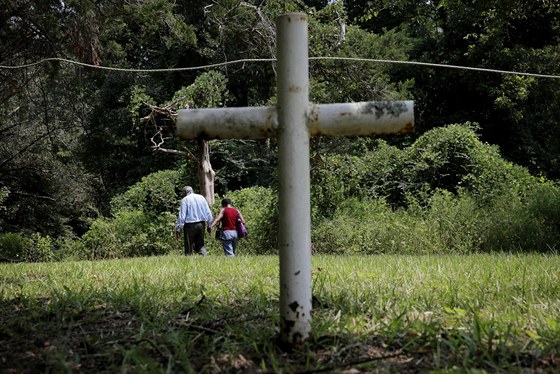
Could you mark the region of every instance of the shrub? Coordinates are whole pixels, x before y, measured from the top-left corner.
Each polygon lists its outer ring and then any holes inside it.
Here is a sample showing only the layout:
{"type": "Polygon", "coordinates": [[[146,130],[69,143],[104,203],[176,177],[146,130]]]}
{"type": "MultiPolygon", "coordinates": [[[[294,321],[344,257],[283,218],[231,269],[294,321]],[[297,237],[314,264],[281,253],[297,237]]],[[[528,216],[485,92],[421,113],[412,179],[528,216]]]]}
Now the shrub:
{"type": "Polygon", "coordinates": [[[424,240],[429,240],[431,247],[438,248],[437,252],[454,253],[466,253],[479,251],[482,240],[480,229],[480,217],[483,213],[473,196],[469,194],[460,194],[457,196],[446,190],[436,190],[428,201],[428,205],[422,208],[418,203],[414,203],[409,199],[409,208],[406,210],[417,219],[422,221],[429,229],[424,235],[424,240]]]}
{"type": "Polygon", "coordinates": [[[54,260],[54,255],[53,248],[54,244],[52,238],[48,236],[42,236],[35,232],[32,236],[32,246],[27,247],[27,251],[24,252],[24,257],[26,262],[46,262],[54,260]]]}
{"type": "MultiPolygon", "coordinates": [[[[374,148],[360,156],[338,155],[325,156],[313,166],[311,188],[312,240],[316,250],[323,253],[462,253],[499,250],[550,251],[555,249],[560,239],[560,191],[556,185],[533,177],[523,168],[509,163],[500,156],[498,149],[479,141],[475,125],[469,123],[430,130],[421,136],[409,147],[402,150],[379,140],[374,148]]],[[[184,172],[167,170],[148,175],[123,194],[115,197],[112,202],[113,218],[97,219],[83,239],[83,247],[77,246],[68,252],[75,254],[89,253],[91,258],[102,258],[153,255],[181,249],[182,244],[173,241],[173,230],[179,203],[177,193],[184,172]]],[[[278,230],[278,193],[272,188],[252,187],[230,192],[228,196],[244,215],[250,236],[241,242],[238,253],[259,254],[276,253],[278,230]]],[[[220,243],[208,237],[207,245],[211,251],[221,252],[220,243]]],[[[212,209],[216,214],[221,203],[219,197],[212,209]]]]}
{"type": "Polygon", "coordinates": [[[311,177],[311,196],[313,211],[313,216],[329,217],[335,212],[338,206],[348,198],[356,198],[375,197],[382,198],[391,204],[398,205],[403,199],[402,178],[405,162],[405,153],[396,147],[388,145],[384,140],[376,140],[374,149],[359,156],[335,154],[321,157],[319,161],[313,165],[311,177]]]}
{"type": "Polygon", "coordinates": [[[111,202],[111,212],[114,215],[122,211],[135,211],[137,210],[157,214],[164,212],[175,213],[178,208],[178,193],[182,176],[181,172],[174,170],[164,170],[147,175],[139,182],[135,184],[122,194],[116,195],[111,202]]]}
{"type": "Polygon", "coordinates": [[[65,255],[72,257],[95,259],[106,258],[117,258],[166,254],[181,248],[181,242],[174,239],[174,227],[179,204],[179,193],[185,174],[185,170],[166,170],[153,173],[144,177],[122,194],[115,196],[111,202],[112,217],[96,219],[92,224],[89,231],[82,237],[81,246],[70,243],[63,243],[65,255]]]}
{"type": "Polygon", "coordinates": [[[18,233],[7,232],[0,234],[0,258],[4,261],[25,261],[25,255],[29,249],[33,244],[33,240],[29,238],[25,237],[18,233]]]}
{"type": "Polygon", "coordinates": [[[497,153],[496,149],[481,142],[475,132],[476,126],[468,123],[464,125],[451,125],[444,127],[430,130],[421,136],[407,149],[406,157],[410,166],[407,173],[411,188],[426,184],[430,186],[430,190],[443,189],[454,192],[464,183],[465,176],[471,173],[479,174],[480,160],[490,158],[485,156],[493,156],[497,153]]]}
{"type": "Polygon", "coordinates": [[[4,233],[0,235],[0,258],[3,261],[42,262],[54,260],[53,245],[52,239],[48,236],[44,237],[37,233],[33,233],[30,238],[26,237],[19,233],[4,233]]]}
{"type": "Polygon", "coordinates": [[[332,216],[314,220],[312,231],[312,241],[314,249],[318,253],[336,254],[362,252],[367,248],[380,248],[379,233],[380,226],[373,227],[369,224],[374,220],[385,223],[387,223],[385,216],[391,212],[387,205],[382,201],[372,201],[372,204],[361,202],[357,199],[347,199],[345,202],[341,203],[332,216]]]}
{"type": "Polygon", "coordinates": [[[384,200],[367,198],[362,200],[351,198],[342,203],[331,217],[324,217],[315,221],[312,230],[312,241],[317,252],[343,254],[357,253],[380,254],[429,254],[491,252],[497,251],[524,252],[536,251],[557,253],[560,242],[560,190],[551,183],[544,183],[527,190],[524,196],[513,193],[492,200],[492,205],[480,205],[473,194],[462,192],[457,195],[445,190],[435,190],[426,204],[422,201],[409,198],[409,207],[392,210],[384,200]]]}
{"type": "Polygon", "coordinates": [[[405,174],[409,160],[406,152],[394,146],[389,145],[384,141],[378,139],[375,149],[367,153],[363,156],[365,169],[359,182],[359,193],[354,196],[362,196],[383,198],[388,203],[392,206],[401,206],[406,192],[406,183],[405,174]]]}
{"type": "Polygon", "coordinates": [[[63,260],[73,261],[86,260],[91,258],[85,245],[83,240],[73,237],[69,236],[65,236],[57,239],[55,245],[56,250],[54,254],[54,260],[59,261],[65,261],[63,260]]]}
{"type": "Polygon", "coordinates": [[[361,190],[360,185],[364,180],[363,174],[367,168],[362,157],[343,155],[330,155],[322,158],[320,163],[313,168],[311,186],[311,199],[313,207],[313,216],[317,215],[328,217],[332,215],[340,204],[347,198],[351,196],[359,196],[361,190]]]}
{"type": "Polygon", "coordinates": [[[440,247],[434,247],[431,242],[427,241],[430,237],[426,235],[429,228],[421,219],[417,219],[404,210],[393,211],[385,201],[381,199],[367,198],[361,201],[357,199],[349,199],[340,205],[332,218],[326,218],[315,223],[312,232],[312,239],[315,250],[319,253],[363,253],[367,254],[424,253],[433,253],[438,251],[440,247]]]}
{"type": "Polygon", "coordinates": [[[560,189],[549,182],[533,186],[533,188],[525,190],[525,194],[505,194],[493,200],[493,205],[485,208],[485,216],[481,230],[484,240],[481,244],[481,249],[485,251],[496,251],[500,250],[513,251],[520,251],[557,252],[560,245],[560,189]]]}
{"type": "Polygon", "coordinates": [[[166,253],[179,249],[179,243],[174,241],[173,233],[175,221],[175,216],[169,213],[163,213],[156,215],[138,210],[132,211],[119,211],[114,218],[103,218],[95,220],[90,229],[83,237],[85,248],[91,259],[118,258],[167,254],[166,253]]]}
{"type": "Polygon", "coordinates": [[[431,130],[423,134],[410,146],[401,150],[381,140],[377,141],[374,149],[366,152],[360,156],[334,155],[323,157],[321,162],[314,165],[312,176],[312,199],[314,207],[320,211],[320,215],[327,217],[334,213],[338,205],[348,198],[378,197],[384,199],[393,207],[407,207],[411,199],[424,205],[429,204],[429,199],[437,190],[445,190],[455,194],[461,191],[467,191],[475,195],[480,204],[484,204],[510,190],[520,194],[535,183],[536,179],[530,175],[526,169],[512,164],[502,158],[497,147],[481,142],[476,132],[477,128],[473,123],[457,124],[431,130]]]}
{"type": "Polygon", "coordinates": [[[411,146],[401,150],[378,140],[375,148],[359,156],[336,155],[323,157],[321,163],[314,165],[312,190],[313,242],[317,251],[327,253],[465,253],[481,251],[556,251],[560,243],[560,190],[556,185],[533,176],[524,168],[504,160],[496,147],[481,142],[473,124],[467,123],[462,125],[456,124],[431,130],[422,135],[411,146]]]}

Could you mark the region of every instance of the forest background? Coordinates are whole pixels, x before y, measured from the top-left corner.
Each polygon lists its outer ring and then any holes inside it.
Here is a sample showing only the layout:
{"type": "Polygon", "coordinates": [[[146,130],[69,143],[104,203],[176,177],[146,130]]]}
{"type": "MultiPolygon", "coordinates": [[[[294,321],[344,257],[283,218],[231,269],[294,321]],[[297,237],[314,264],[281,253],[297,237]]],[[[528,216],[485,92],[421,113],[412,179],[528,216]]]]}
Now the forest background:
{"type": "MultiPolygon", "coordinates": [[[[204,68],[197,67],[239,60],[275,59],[275,17],[285,12],[304,12],[309,15],[310,57],[342,57],[454,65],[556,76],[544,77],[401,63],[314,59],[310,61],[310,102],[325,103],[382,100],[415,100],[415,134],[372,138],[316,138],[311,140],[312,194],[312,242],[319,253],[463,253],[501,251],[532,251],[556,253],[560,238],[560,166],[560,92],[557,87],[560,70],[560,9],[554,1],[511,0],[505,1],[345,0],[249,1],[227,0],[112,0],[66,1],[0,0],[0,258],[4,261],[38,261],[113,258],[162,254],[181,250],[172,234],[183,184],[198,186],[197,175],[204,149],[198,142],[179,142],[174,136],[173,115],[179,108],[274,105],[276,74],[274,62],[247,61],[204,68]],[[172,69],[150,73],[145,69],[172,69]]],[[[251,235],[242,248],[245,253],[259,254],[276,253],[276,141],[215,140],[208,143],[216,196],[230,196],[246,218],[251,235]]]]}

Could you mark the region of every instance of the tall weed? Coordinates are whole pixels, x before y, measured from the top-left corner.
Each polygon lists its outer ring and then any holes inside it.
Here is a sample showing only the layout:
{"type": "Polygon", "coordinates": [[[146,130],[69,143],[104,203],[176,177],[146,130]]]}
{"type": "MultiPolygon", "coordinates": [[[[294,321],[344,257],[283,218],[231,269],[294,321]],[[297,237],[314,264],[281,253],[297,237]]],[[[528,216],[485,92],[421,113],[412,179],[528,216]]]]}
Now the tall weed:
{"type": "Polygon", "coordinates": [[[481,251],[495,251],[499,250],[512,251],[526,251],[549,252],[557,253],[560,245],[560,192],[556,186],[547,183],[534,186],[525,192],[524,196],[510,194],[504,195],[494,200],[492,206],[484,209],[485,215],[483,219],[483,224],[479,226],[484,239],[481,245],[481,251]]]}

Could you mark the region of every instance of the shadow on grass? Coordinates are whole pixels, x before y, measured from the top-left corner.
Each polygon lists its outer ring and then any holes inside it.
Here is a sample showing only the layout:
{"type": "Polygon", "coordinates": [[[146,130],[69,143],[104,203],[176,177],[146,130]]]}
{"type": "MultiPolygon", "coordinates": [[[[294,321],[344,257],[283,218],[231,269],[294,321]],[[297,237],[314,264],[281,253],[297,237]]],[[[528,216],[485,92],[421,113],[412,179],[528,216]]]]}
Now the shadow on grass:
{"type": "MultiPolygon", "coordinates": [[[[69,372],[92,373],[114,372],[235,373],[291,372],[304,373],[335,372],[379,372],[410,373],[445,369],[460,368],[461,357],[446,357],[433,343],[433,339],[420,336],[409,336],[405,333],[389,340],[385,337],[375,336],[364,337],[350,334],[317,336],[305,345],[289,352],[280,349],[277,343],[276,302],[271,299],[265,307],[254,308],[250,301],[226,304],[206,299],[203,294],[199,300],[182,301],[178,304],[146,313],[147,306],[128,304],[115,306],[99,297],[86,302],[73,300],[25,299],[20,298],[2,302],[0,320],[0,364],[2,373],[69,372]]],[[[559,359],[555,357],[533,357],[517,355],[513,365],[524,372],[553,372],[560,367],[559,359]]],[[[482,363],[478,369],[494,372],[502,369],[482,363]]],[[[319,314],[324,307],[320,307],[315,313],[319,314]]]]}

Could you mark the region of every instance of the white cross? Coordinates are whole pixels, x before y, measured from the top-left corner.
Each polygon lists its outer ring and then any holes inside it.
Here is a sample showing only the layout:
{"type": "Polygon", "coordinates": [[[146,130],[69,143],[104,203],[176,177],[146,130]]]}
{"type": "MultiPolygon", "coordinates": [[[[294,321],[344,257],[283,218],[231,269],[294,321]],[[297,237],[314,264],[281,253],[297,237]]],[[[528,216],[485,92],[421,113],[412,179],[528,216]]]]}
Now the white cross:
{"type": "Polygon", "coordinates": [[[307,15],[300,13],[288,13],[277,18],[277,92],[278,102],[276,107],[261,107],[202,109],[188,109],[179,111],[177,121],[177,135],[184,139],[257,139],[278,137],[279,219],[278,237],[280,262],[280,336],[282,342],[291,345],[298,345],[310,338],[312,301],[311,284],[311,241],[309,136],[371,135],[410,132],[414,126],[413,101],[389,102],[391,101],[314,105],[309,103],[308,42],[307,15]]]}

